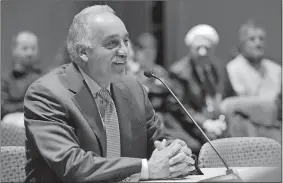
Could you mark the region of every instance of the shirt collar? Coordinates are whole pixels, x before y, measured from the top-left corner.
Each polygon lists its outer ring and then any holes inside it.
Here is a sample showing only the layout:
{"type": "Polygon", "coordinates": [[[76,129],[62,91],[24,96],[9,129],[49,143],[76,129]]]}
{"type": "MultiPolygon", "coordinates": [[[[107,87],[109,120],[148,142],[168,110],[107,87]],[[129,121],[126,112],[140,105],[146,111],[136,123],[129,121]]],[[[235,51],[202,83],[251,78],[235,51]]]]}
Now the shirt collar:
{"type": "MultiPolygon", "coordinates": [[[[82,70],[80,66],[78,66],[79,70],[81,73],[84,80],[85,80],[93,95],[96,97],[97,93],[103,88],[100,86],[99,85],[99,84],[91,78],[82,70]]],[[[110,89],[110,84],[109,84],[106,89],[107,89],[110,94],[111,94],[110,89]]]]}

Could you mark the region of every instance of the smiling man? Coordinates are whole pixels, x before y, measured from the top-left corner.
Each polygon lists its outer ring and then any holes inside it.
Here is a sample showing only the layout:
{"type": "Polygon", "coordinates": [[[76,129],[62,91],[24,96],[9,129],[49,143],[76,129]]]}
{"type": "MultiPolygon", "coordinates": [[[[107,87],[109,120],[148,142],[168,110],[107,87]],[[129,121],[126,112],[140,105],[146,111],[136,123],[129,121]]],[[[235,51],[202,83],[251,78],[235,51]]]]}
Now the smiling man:
{"type": "Polygon", "coordinates": [[[194,161],[191,156],[191,151],[182,140],[174,140],[167,134],[163,124],[155,114],[144,88],[140,83],[125,76],[125,71],[129,53],[129,38],[127,30],[123,22],[118,18],[110,7],[105,5],[96,5],[84,9],[74,17],[67,38],[67,46],[73,63],[61,66],[33,83],[29,88],[25,96],[24,106],[27,141],[26,145],[28,162],[26,167],[27,181],[45,182],[112,182],[124,180],[137,181],[143,179],[160,179],[185,176],[194,170],[194,161]]]}

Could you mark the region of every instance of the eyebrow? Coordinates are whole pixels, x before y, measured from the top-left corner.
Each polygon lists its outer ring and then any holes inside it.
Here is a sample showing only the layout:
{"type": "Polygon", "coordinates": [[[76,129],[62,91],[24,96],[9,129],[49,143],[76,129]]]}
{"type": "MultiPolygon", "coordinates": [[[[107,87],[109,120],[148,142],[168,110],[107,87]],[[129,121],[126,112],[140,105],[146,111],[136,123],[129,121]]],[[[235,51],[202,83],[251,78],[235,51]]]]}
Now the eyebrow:
{"type": "MultiPolygon", "coordinates": [[[[120,35],[118,34],[112,34],[114,35],[110,35],[105,38],[105,41],[118,37],[120,37],[120,35]]],[[[129,33],[125,33],[124,37],[129,38],[129,33]]]]}

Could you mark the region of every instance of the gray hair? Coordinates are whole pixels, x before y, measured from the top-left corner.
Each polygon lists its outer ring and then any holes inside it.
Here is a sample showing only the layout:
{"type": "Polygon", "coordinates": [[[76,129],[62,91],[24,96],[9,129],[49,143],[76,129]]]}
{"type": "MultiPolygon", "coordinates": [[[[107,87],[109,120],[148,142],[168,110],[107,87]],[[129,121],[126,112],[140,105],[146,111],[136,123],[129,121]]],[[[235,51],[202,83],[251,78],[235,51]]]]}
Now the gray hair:
{"type": "Polygon", "coordinates": [[[238,33],[239,34],[239,38],[240,42],[245,41],[245,37],[248,31],[252,29],[261,29],[265,34],[265,29],[256,23],[254,20],[250,19],[242,25],[241,26],[238,33]]]}
{"type": "Polygon", "coordinates": [[[107,5],[96,5],[85,8],[75,16],[69,30],[67,38],[67,43],[66,41],[68,51],[70,55],[71,60],[74,61],[78,58],[78,54],[76,50],[76,46],[77,44],[81,44],[87,47],[92,47],[90,40],[92,39],[92,37],[89,33],[88,19],[89,15],[98,15],[104,13],[110,13],[115,14],[115,11],[107,5]]]}

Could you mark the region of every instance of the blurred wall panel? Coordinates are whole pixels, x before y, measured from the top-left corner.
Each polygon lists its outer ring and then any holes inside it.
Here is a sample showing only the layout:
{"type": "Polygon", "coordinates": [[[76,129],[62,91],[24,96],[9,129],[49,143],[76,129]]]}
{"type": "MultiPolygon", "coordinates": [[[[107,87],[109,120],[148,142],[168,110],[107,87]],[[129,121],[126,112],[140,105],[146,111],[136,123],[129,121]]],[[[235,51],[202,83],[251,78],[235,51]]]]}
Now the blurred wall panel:
{"type": "Polygon", "coordinates": [[[265,28],[267,32],[266,54],[281,64],[281,32],[282,34],[281,26],[282,22],[281,5],[281,0],[274,0],[270,1],[262,0],[240,0],[236,1],[230,0],[175,0],[173,1],[166,1],[165,12],[165,39],[166,43],[165,50],[165,64],[167,68],[169,66],[175,61],[187,53],[187,48],[184,43],[184,38],[188,30],[194,26],[201,23],[213,25],[217,30],[220,36],[220,43],[217,50],[217,54],[224,62],[219,64],[222,66],[225,64],[231,59],[233,47],[238,43],[238,30],[240,26],[250,18],[254,19],[259,24],[265,28]]]}

